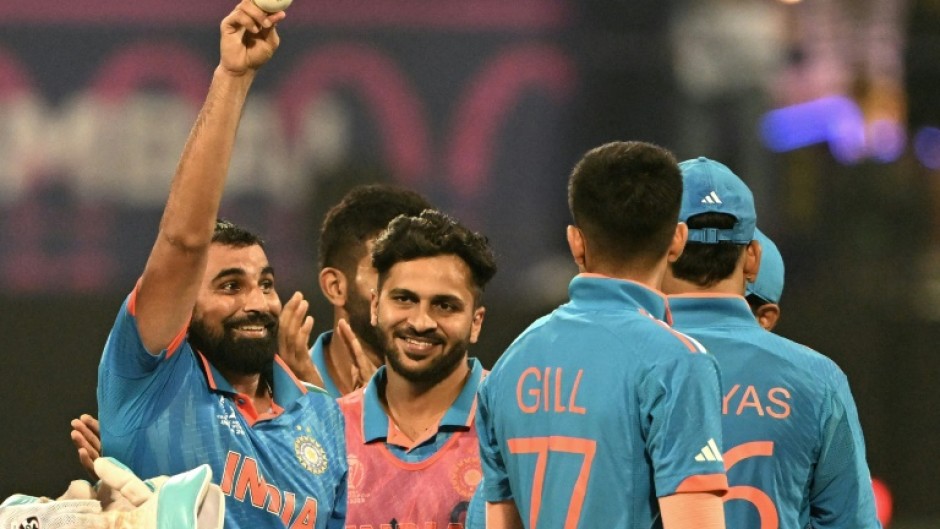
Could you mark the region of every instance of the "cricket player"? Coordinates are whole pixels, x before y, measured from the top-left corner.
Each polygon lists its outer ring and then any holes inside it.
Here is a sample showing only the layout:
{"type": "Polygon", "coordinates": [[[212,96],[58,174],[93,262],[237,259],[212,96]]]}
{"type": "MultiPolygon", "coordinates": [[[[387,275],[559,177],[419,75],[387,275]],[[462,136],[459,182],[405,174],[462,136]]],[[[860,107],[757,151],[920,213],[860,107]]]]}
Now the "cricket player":
{"type": "Polygon", "coordinates": [[[861,427],[846,376],[830,358],[761,328],[744,298],[745,284],[760,277],[761,245],[755,238],[756,215],[752,194],[745,184],[726,166],[705,157],[681,163],[684,185],[681,219],[689,228],[689,242],[682,256],[669,266],[662,288],[668,294],[675,328],[697,339],[717,358],[721,368],[724,453],[703,454],[704,458],[725,462],[730,487],[724,501],[728,527],[763,529],[798,527],[841,529],[878,529],[861,427]]]}
{"type": "Polygon", "coordinates": [[[258,69],[272,57],[280,41],[275,27],[285,13],[267,14],[248,0],[241,1],[221,23],[221,60],[214,72],[206,100],[183,151],[151,254],[136,286],[121,307],[106,344],[98,371],[98,400],[102,441],[108,452],[141,476],[174,475],[207,463],[226,498],[226,528],[343,528],[345,515],[347,468],[342,416],[333,398],[300,383],[278,357],[278,320],[282,307],[275,286],[275,274],[259,237],[228,222],[216,221],[241,112],[258,69]]]}
{"type": "Polygon", "coordinates": [[[349,454],[349,506],[346,529],[400,527],[462,529],[469,501],[481,478],[479,446],[475,425],[476,393],[485,371],[479,361],[468,357],[469,346],[477,341],[485,314],[482,298],[484,288],[496,271],[495,259],[486,239],[439,212],[429,210],[416,217],[399,216],[377,240],[371,256],[378,273],[378,289],[372,297],[371,315],[385,361],[366,386],[338,400],[346,419],[346,437],[349,454]]]}
{"type": "Polygon", "coordinates": [[[761,249],[760,272],[754,280],[747,283],[745,291],[745,297],[760,325],[766,330],[771,331],[775,328],[781,315],[780,302],[783,290],[785,271],[782,255],[774,242],[759,229],[755,227],[754,238],[760,245],[761,249]]]}
{"type": "Polygon", "coordinates": [[[677,222],[683,184],[675,158],[665,149],[643,142],[614,142],[589,151],[575,167],[569,180],[569,204],[575,224],[567,229],[569,247],[581,273],[569,283],[570,301],[533,323],[503,354],[481,386],[477,419],[483,464],[487,528],[649,528],[661,523],[666,528],[725,528],[721,498],[727,486],[721,454],[720,390],[717,362],[699,344],[669,328],[666,299],[657,289],[669,262],[677,259],[686,241],[685,225],[677,222]]]}

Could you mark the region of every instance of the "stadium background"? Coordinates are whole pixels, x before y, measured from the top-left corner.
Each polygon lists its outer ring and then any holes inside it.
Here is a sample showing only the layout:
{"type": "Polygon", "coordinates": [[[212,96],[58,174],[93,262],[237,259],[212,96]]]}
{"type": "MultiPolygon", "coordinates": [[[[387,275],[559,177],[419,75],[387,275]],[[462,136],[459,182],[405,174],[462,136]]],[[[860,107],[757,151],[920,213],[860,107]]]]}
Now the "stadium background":
{"type": "MultiPolygon", "coordinates": [[[[265,233],[283,296],[299,288],[314,302],[317,333],[329,327],[329,312],[315,285],[316,230],[327,206],[357,182],[393,180],[421,191],[442,208],[489,236],[500,257],[500,271],[487,294],[488,318],[476,353],[487,366],[530,320],[562,301],[573,270],[564,241],[566,176],[573,163],[590,147],[615,139],[639,139],[663,144],[683,159],[704,154],[727,163],[756,191],[760,227],[777,241],[788,267],[780,333],[829,354],[848,374],[860,409],[873,474],[884,479],[895,493],[895,528],[920,529],[940,524],[936,493],[940,464],[939,420],[940,258],[940,103],[940,3],[936,0],[704,0],[674,1],[472,0],[297,0],[281,28],[283,47],[259,78],[244,119],[224,207],[224,215],[265,233]]],[[[3,338],[0,437],[0,498],[15,492],[55,495],[72,479],[84,477],[68,438],[70,418],[95,410],[95,367],[116,310],[141,269],[153,238],[173,169],[217,57],[217,22],[232,7],[227,0],[154,0],[116,4],[102,0],[73,0],[67,3],[0,3],[0,331],[3,338]]]]}

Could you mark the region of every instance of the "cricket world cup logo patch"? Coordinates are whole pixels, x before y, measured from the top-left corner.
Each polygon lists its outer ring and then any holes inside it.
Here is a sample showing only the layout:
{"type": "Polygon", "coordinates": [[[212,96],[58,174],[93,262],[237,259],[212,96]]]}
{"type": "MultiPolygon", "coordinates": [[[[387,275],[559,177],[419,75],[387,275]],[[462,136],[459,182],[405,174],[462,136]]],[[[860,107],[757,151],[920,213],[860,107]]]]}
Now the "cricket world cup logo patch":
{"type": "Polygon", "coordinates": [[[363,503],[367,500],[369,495],[361,490],[362,487],[365,483],[365,470],[364,466],[357,456],[349,454],[347,458],[348,464],[348,477],[347,481],[348,491],[348,496],[347,500],[349,504],[359,504],[363,503]]]}
{"type": "Polygon", "coordinates": [[[295,455],[299,463],[307,470],[316,475],[319,475],[326,471],[328,464],[327,456],[323,448],[316,440],[311,437],[305,435],[297,438],[294,443],[295,455]]]}
{"type": "Polygon", "coordinates": [[[460,460],[452,467],[450,479],[455,491],[463,498],[467,499],[471,498],[482,478],[482,472],[480,466],[480,462],[478,458],[469,457],[460,460]]]}

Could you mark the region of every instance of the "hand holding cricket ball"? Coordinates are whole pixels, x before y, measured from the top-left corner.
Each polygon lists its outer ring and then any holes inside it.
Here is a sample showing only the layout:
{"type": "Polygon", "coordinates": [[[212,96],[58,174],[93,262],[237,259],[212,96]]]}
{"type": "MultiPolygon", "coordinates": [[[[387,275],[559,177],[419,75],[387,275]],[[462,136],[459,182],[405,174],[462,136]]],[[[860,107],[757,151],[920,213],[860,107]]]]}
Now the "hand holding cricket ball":
{"type": "Polygon", "coordinates": [[[254,4],[263,10],[269,13],[274,13],[282,11],[291,5],[293,0],[252,0],[254,4]]]}

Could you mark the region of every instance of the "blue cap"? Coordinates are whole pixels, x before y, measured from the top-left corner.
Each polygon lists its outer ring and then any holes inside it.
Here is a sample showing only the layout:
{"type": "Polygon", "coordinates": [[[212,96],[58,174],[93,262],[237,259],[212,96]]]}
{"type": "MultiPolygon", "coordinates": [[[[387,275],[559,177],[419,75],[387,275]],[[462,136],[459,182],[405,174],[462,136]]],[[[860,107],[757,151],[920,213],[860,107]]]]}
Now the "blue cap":
{"type": "Polygon", "coordinates": [[[725,165],[703,157],[679,163],[683,178],[683,195],[679,221],[686,222],[693,216],[705,213],[723,213],[733,216],[736,220],[733,229],[706,228],[702,229],[689,229],[688,241],[715,245],[721,241],[730,241],[736,244],[747,244],[753,239],[756,226],[756,213],[753,196],[746,184],[725,165]]]}
{"type": "Polygon", "coordinates": [[[783,292],[785,271],[782,257],[776,245],[760,230],[755,229],[755,238],[760,244],[762,248],[762,253],[759,271],[755,282],[747,284],[745,295],[755,295],[770,303],[779,304],[783,292]]]}

